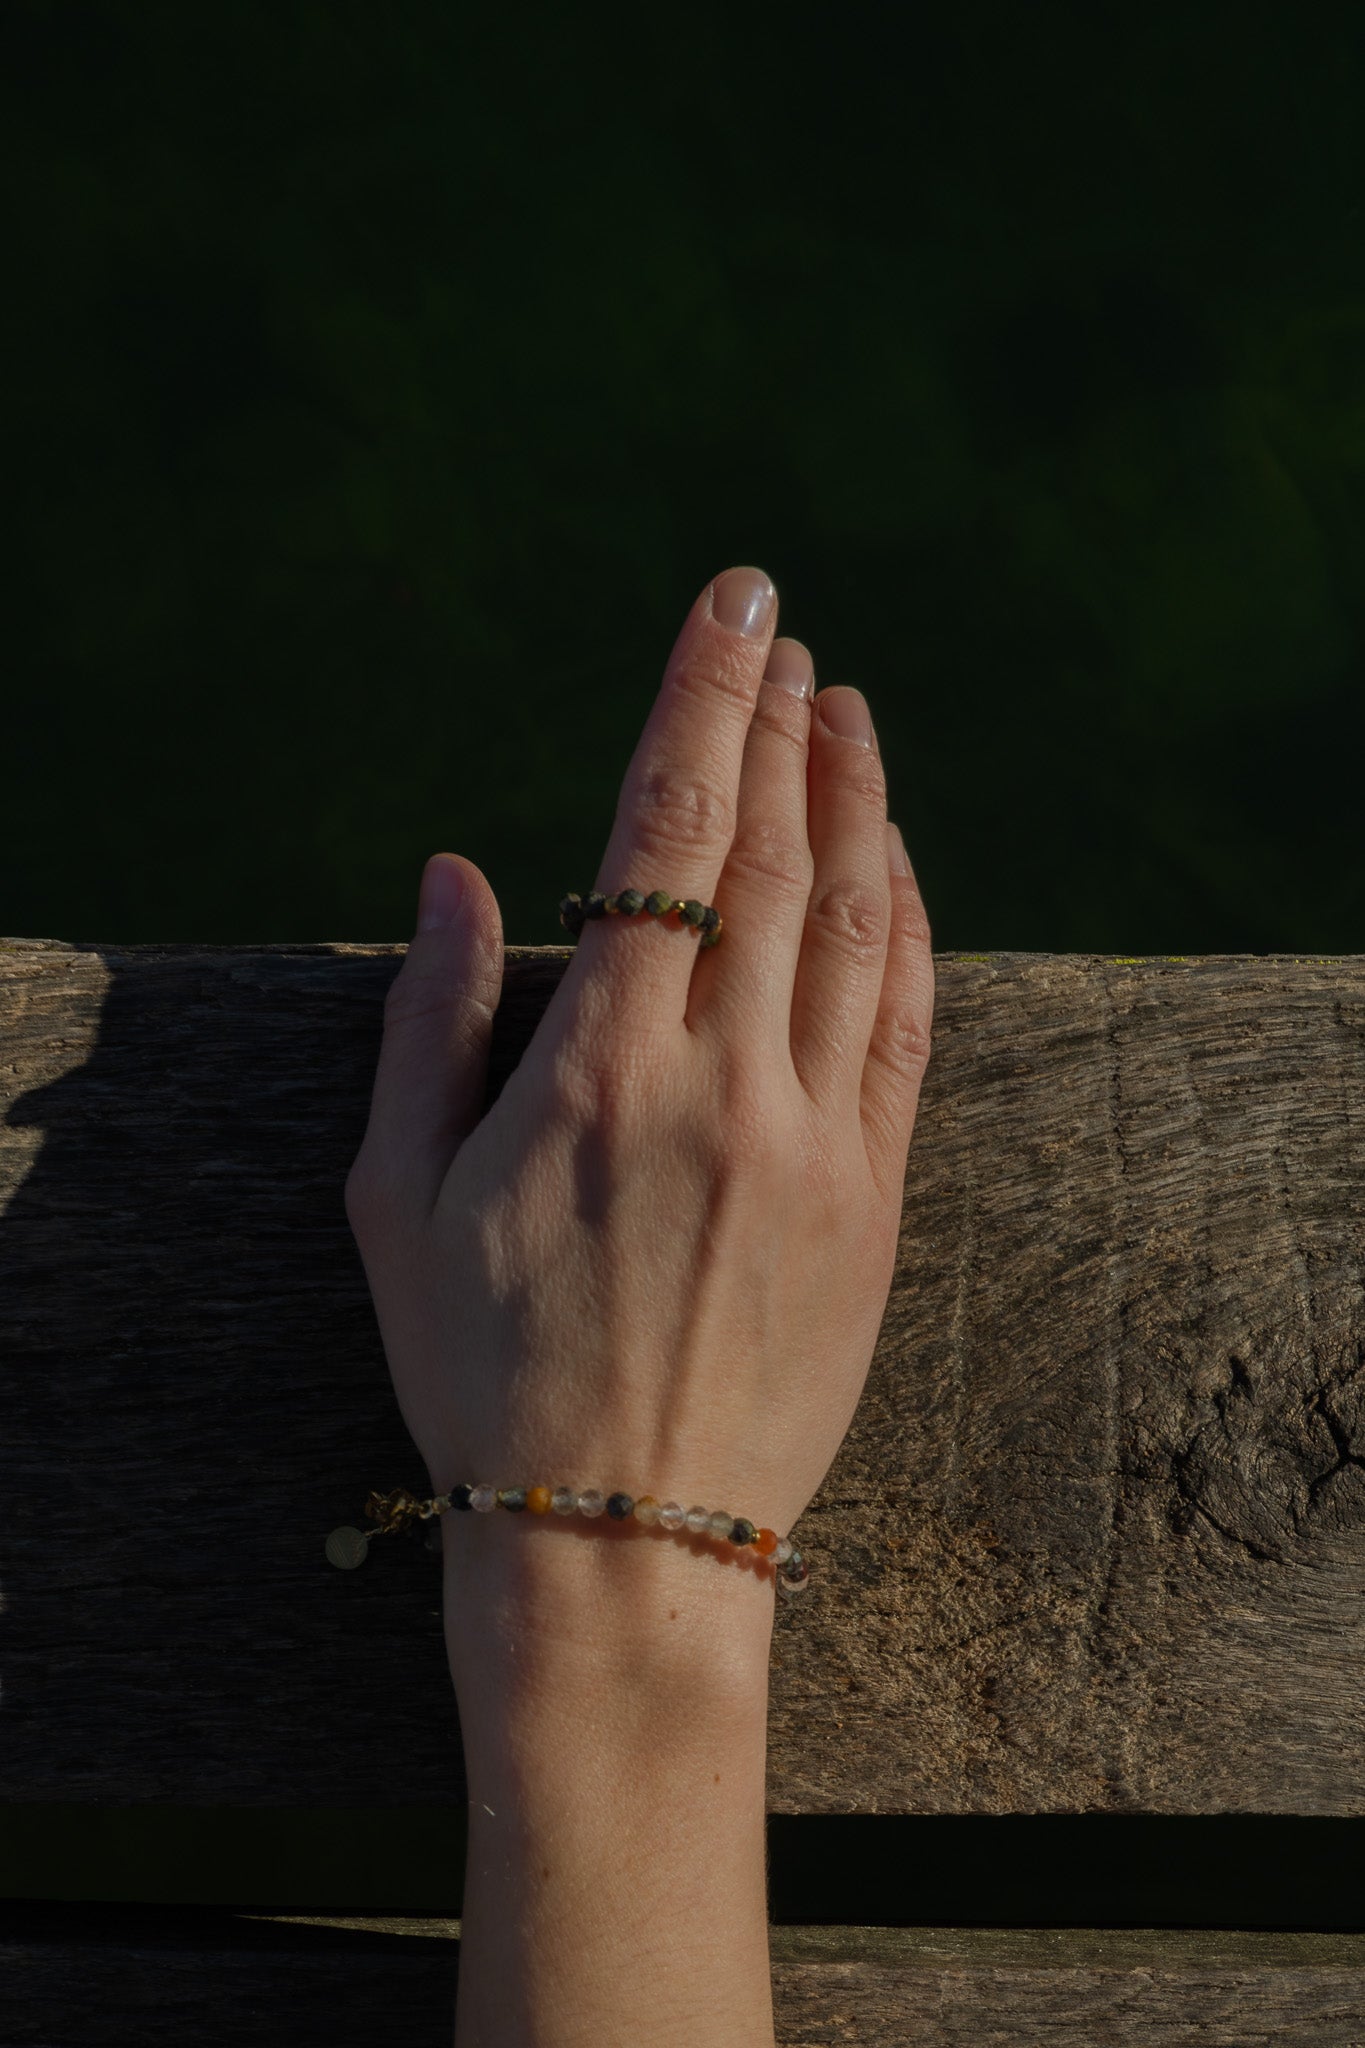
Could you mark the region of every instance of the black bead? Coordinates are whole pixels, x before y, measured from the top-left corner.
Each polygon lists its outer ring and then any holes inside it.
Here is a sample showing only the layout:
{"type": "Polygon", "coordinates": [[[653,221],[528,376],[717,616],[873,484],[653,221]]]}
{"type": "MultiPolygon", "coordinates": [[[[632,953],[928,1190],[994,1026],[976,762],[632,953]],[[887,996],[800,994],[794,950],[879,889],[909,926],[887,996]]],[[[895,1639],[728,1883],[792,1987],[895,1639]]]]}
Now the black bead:
{"type": "Polygon", "coordinates": [[[499,1490],[497,1496],[499,1504],[508,1510],[516,1511],[525,1510],[528,1490],[524,1487],[511,1487],[499,1490]]]}
{"type": "Polygon", "coordinates": [[[707,906],[704,911],[700,927],[704,933],[714,931],[720,922],[720,914],[715,906],[707,906]]]}
{"type": "Polygon", "coordinates": [[[601,919],[607,914],[606,908],[607,898],[603,892],[593,891],[584,898],[582,907],[584,917],[590,919],[601,919]]]}
{"type": "Polygon", "coordinates": [[[451,1508],[463,1510],[470,1510],[473,1487],[468,1484],[460,1484],[450,1488],[449,1492],[451,1508]]]}
{"type": "Polygon", "coordinates": [[[629,1496],[621,1491],[610,1496],[606,1503],[606,1513],[614,1519],[623,1520],[630,1516],[634,1508],[634,1500],[629,1496]]]}
{"type": "Polygon", "coordinates": [[[757,1533],[756,1526],[749,1520],[739,1517],[734,1523],[729,1540],[738,1547],[752,1544],[757,1533]]]}

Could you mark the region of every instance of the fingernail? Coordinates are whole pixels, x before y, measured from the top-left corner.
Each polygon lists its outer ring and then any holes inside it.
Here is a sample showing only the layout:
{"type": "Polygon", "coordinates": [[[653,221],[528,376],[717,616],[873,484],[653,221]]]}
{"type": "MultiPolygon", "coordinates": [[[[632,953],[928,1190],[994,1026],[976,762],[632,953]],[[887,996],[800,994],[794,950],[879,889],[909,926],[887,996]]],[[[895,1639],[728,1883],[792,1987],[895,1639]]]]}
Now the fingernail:
{"type": "Polygon", "coordinates": [[[851,739],[869,747],[872,743],[873,737],[871,716],[865,699],[860,691],[849,685],[823,691],[819,699],[820,715],[827,728],[834,734],[851,739]]]}
{"type": "Polygon", "coordinates": [[[424,869],[419,894],[418,930],[423,931],[451,926],[458,921],[464,886],[463,872],[457,861],[440,855],[431,857],[424,869]]]}
{"type": "Polygon", "coordinates": [[[784,639],[775,641],[769,655],[765,676],[767,682],[807,701],[813,696],[814,686],[813,664],[810,654],[799,642],[784,639]]]}
{"type": "Polygon", "coordinates": [[[899,827],[892,821],[888,821],[887,828],[889,865],[891,872],[904,876],[910,876],[912,871],[899,827]]]}
{"type": "Polygon", "coordinates": [[[728,570],[712,585],[712,613],[718,623],[747,637],[761,637],[770,618],[775,598],[774,586],[764,572],[751,566],[728,570]]]}

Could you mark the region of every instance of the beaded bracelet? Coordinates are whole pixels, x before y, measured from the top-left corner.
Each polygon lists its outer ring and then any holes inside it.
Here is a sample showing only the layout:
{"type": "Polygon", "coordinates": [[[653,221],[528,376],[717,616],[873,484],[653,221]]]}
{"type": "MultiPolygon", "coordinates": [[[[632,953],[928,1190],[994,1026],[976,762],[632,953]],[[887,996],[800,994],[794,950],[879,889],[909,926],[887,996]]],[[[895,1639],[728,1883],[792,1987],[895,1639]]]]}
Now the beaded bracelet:
{"type": "MultiPolygon", "coordinates": [[[[576,1512],[591,1520],[605,1512],[617,1522],[633,1517],[642,1524],[711,1535],[741,1548],[747,1546],[776,1563],[778,1590],[789,1599],[804,1591],[809,1582],[809,1565],[790,1539],[746,1519],[696,1506],[687,1511],[674,1501],[661,1504],[649,1494],[636,1500],[621,1491],[606,1497],[595,1487],[581,1491],[565,1486],[497,1487],[465,1484],[454,1485],[449,1492],[420,1503],[406,1488],[387,1496],[371,1492],[364,1513],[380,1525],[370,1532],[343,1525],[326,1538],[325,1553],[329,1562],[341,1569],[354,1569],[364,1561],[373,1537],[409,1527],[415,1520],[428,1520],[450,1509],[490,1512],[499,1505],[509,1511],[554,1512],[564,1517],[576,1512]]],[[[432,1548],[439,1547],[439,1533],[430,1530],[427,1540],[432,1548]]]]}
{"type": "Polygon", "coordinates": [[[559,902],[560,923],[577,939],[585,922],[616,914],[634,916],[643,910],[659,919],[676,909],[685,924],[701,929],[700,946],[709,948],[720,942],[723,921],[718,910],[695,899],[675,899],[664,890],[655,890],[647,895],[635,888],[626,888],[610,896],[594,890],[581,897],[578,893],[569,893],[559,902]]]}

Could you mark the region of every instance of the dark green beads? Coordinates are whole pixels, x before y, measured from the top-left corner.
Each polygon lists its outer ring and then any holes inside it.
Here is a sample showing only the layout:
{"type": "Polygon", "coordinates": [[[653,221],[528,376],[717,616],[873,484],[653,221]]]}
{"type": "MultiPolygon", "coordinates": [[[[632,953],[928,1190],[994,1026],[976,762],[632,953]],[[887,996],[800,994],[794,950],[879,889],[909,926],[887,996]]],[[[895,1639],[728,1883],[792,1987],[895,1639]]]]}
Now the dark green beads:
{"type": "Polygon", "coordinates": [[[585,922],[616,914],[634,917],[645,911],[656,917],[664,917],[676,908],[681,922],[700,931],[700,945],[706,948],[718,944],[723,921],[718,910],[695,899],[675,899],[665,890],[655,890],[646,895],[634,888],[627,888],[612,896],[595,890],[584,896],[572,891],[561,898],[558,907],[561,925],[577,939],[585,922]]]}
{"type": "Polygon", "coordinates": [[[619,1521],[626,1519],[632,1514],[635,1504],[633,1498],[622,1492],[611,1494],[606,1503],[606,1514],[619,1521]]]}
{"type": "Polygon", "coordinates": [[[576,938],[581,931],[584,919],[582,909],[581,900],[577,893],[570,893],[560,900],[559,915],[561,924],[576,938]]]}
{"type": "Polygon", "coordinates": [[[509,1510],[520,1511],[526,1509],[527,1499],[527,1488],[518,1486],[500,1489],[497,1495],[498,1504],[509,1510]]]}
{"type": "Polygon", "coordinates": [[[737,1518],[734,1522],[729,1541],[738,1547],[753,1543],[757,1533],[756,1525],[744,1518],[737,1518]]]}

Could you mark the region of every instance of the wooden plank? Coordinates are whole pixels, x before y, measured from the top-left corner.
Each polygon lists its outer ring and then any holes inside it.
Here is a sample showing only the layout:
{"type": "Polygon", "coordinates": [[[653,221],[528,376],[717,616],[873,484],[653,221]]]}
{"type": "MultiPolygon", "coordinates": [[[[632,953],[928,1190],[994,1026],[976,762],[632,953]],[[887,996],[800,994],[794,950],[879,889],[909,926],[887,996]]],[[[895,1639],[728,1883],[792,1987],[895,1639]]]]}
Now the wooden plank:
{"type": "MultiPolygon", "coordinates": [[[[939,955],[935,1047],[909,1163],[900,1259],[869,1382],[853,1428],[799,1531],[818,1566],[810,1597],[779,1612],[771,1678],[771,1812],[1365,1812],[1365,958],[1142,958],[939,955]]],[[[439,1560],[393,1542],[353,1576],[325,1566],[321,1538],[377,1485],[420,1483],[343,1208],[343,1181],[365,1125],[384,996],[401,946],[119,947],[12,940],[0,944],[0,1330],[7,1401],[0,1462],[6,1505],[2,1799],[270,1805],[456,1804],[465,1794],[439,1618],[439,1560]]],[[[561,949],[509,949],[489,1100],[519,1057],[568,957],[561,949]]]]}
{"type": "MultiPolygon", "coordinates": [[[[1062,1930],[776,1927],[770,1931],[776,2038],[784,2048],[818,2048],[859,2041],[885,2048],[1094,2048],[1098,2040],[1128,2048],[1361,2048],[1365,2041],[1365,1936],[1062,1930]]],[[[457,1998],[459,1921],[405,1917],[303,1916],[288,1919],[187,1908],[27,1905],[0,1906],[0,1974],[7,2048],[49,2048],[77,2037],[86,2048],[196,2041],[212,2048],[261,2039],[264,2014],[270,2037],[298,2048],[333,2048],[337,2040],[449,2040],[457,1998]]]]}

